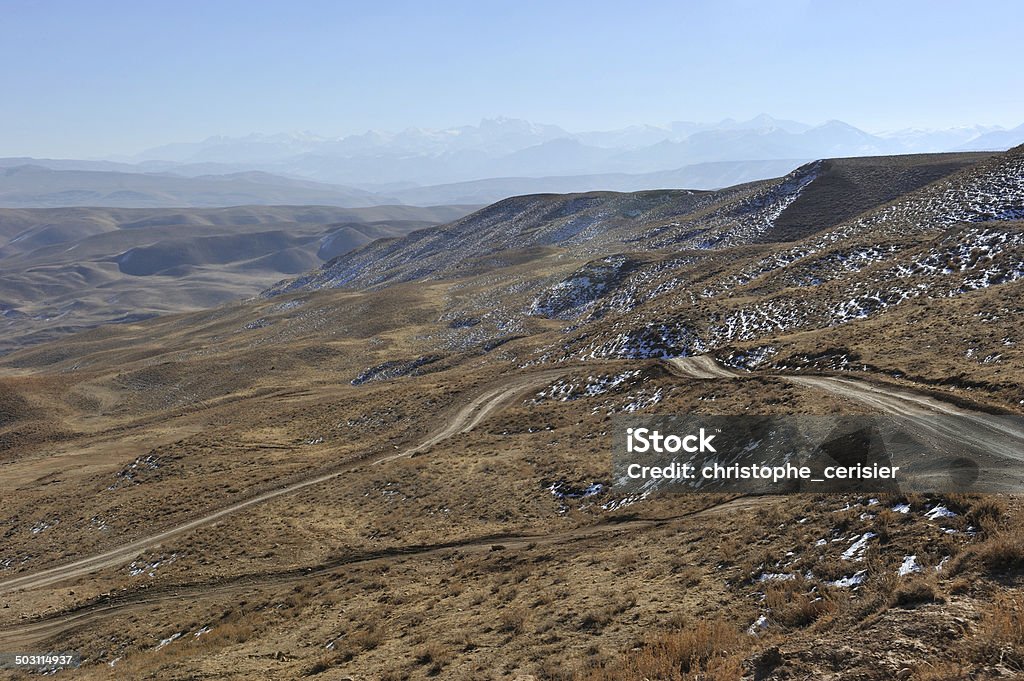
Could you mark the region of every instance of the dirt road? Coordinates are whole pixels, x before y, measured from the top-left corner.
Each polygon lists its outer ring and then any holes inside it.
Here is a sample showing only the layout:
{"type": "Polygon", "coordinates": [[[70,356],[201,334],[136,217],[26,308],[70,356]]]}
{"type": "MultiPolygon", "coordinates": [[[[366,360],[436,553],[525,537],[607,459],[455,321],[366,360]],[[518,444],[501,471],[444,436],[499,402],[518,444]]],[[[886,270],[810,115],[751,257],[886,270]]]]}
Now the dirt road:
{"type": "Polygon", "coordinates": [[[405,451],[375,459],[372,464],[377,465],[400,458],[412,456],[433,446],[457,434],[468,432],[473,429],[491,413],[519,394],[530,388],[539,386],[553,379],[563,372],[550,372],[531,373],[527,379],[511,380],[499,387],[486,391],[457,412],[442,429],[416,446],[405,451]]]}
{"type": "MultiPolygon", "coordinates": [[[[168,587],[166,592],[129,593],[114,600],[89,603],[52,617],[23,623],[0,633],[0,645],[22,646],[38,642],[105,617],[189,596],[213,595],[303,579],[347,565],[435,555],[443,551],[483,551],[498,543],[510,549],[533,544],[577,542],[620,531],[629,532],[696,515],[745,509],[762,502],[758,499],[746,497],[713,504],[706,508],[669,519],[610,521],[553,535],[506,535],[482,537],[433,545],[402,547],[374,554],[351,555],[315,568],[270,574],[246,575],[221,582],[168,587]]],[[[108,567],[125,563],[143,551],[180,534],[200,528],[248,507],[337,478],[359,465],[378,464],[420,453],[458,434],[472,430],[489,415],[523,392],[540,386],[564,372],[558,370],[528,374],[486,389],[447,419],[443,427],[413,447],[317,475],[253,497],[100,554],[62,565],[0,582],[0,593],[45,587],[108,567]]],[[[920,419],[924,426],[941,431],[942,425],[934,426],[936,414],[962,416],[971,427],[967,436],[988,440],[999,454],[1019,462],[1024,455],[1014,443],[1024,442],[1024,434],[1011,423],[905,390],[837,377],[777,375],[773,377],[861,402],[882,412],[920,419]]],[[[708,356],[667,360],[672,370],[682,377],[703,380],[737,379],[743,375],[720,365],[708,356]]],[[[965,437],[964,431],[940,432],[943,438],[965,437]]]]}
{"type": "Polygon", "coordinates": [[[0,581],[0,593],[45,587],[67,580],[83,576],[104,568],[116,566],[130,561],[142,552],[174,537],[216,522],[227,516],[270,500],[330,481],[349,472],[358,466],[381,463],[421,452],[459,433],[471,431],[488,415],[517,395],[551,380],[562,372],[544,371],[529,374],[503,382],[501,386],[487,390],[447,419],[444,427],[414,447],[397,453],[385,455],[370,461],[360,461],[262,493],[137,540],[123,544],[113,549],[65,564],[0,581]]]}
{"type": "MultiPolygon", "coordinates": [[[[1021,419],[980,413],[904,389],[835,376],[804,376],[772,373],[771,378],[781,379],[796,385],[818,390],[864,404],[881,413],[902,417],[911,431],[931,442],[947,445],[949,450],[964,449],[984,470],[985,491],[1012,493],[1024,489],[1024,430],[1021,419]]],[[[739,378],[744,375],[720,365],[709,355],[669,359],[668,364],[679,375],[703,380],[739,378]]]]}
{"type": "Polygon", "coordinates": [[[720,365],[711,356],[703,355],[691,357],[667,359],[668,364],[684,377],[703,379],[730,378],[739,377],[737,373],[720,365]]]}
{"type": "Polygon", "coordinates": [[[401,547],[363,554],[352,554],[323,565],[274,573],[243,575],[214,583],[210,582],[154,588],[84,604],[72,610],[18,625],[0,632],[0,649],[16,649],[28,647],[95,621],[169,602],[191,598],[250,592],[256,587],[275,587],[299,582],[349,566],[428,558],[455,551],[465,554],[488,552],[498,548],[508,551],[521,550],[531,546],[563,546],[599,538],[605,542],[612,536],[631,533],[684,520],[746,510],[760,505],[764,498],[742,496],[712,503],[701,509],[665,518],[623,520],[614,518],[589,526],[552,534],[522,534],[492,535],[429,545],[401,547]]]}

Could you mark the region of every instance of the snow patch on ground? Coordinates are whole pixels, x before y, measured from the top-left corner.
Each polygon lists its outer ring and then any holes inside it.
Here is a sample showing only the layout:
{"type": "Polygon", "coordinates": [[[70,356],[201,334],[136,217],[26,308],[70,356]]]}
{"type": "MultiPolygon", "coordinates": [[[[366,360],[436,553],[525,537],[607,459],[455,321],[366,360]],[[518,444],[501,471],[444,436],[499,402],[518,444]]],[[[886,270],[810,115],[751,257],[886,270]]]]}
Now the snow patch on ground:
{"type": "Polygon", "coordinates": [[[601,494],[606,490],[604,484],[597,482],[592,483],[582,488],[576,488],[563,481],[558,481],[547,488],[553,496],[559,499],[572,499],[585,498],[601,494]]]}
{"type": "Polygon", "coordinates": [[[181,637],[183,634],[183,632],[178,632],[171,635],[171,636],[161,640],[154,650],[160,650],[181,637]]]}
{"type": "Polygon", "coordinates": [[[898,576],[905,576],[910,574],[922,572],[923,569],[917,561],[917,555],[909,555],[904,557],[903,561],[897,571],[898,576]]]}
{"type": "Polygon", "coordinates": [[[857,587],[865,581],[867,573],[867,570],[862,570],[850,575],[827,583],[832,586],[840,588],[850,588],[857,587]]]}
{"type": "Polygon", "coordinates": [[[847,550],[842,555],[842,559],[850,561],[862,561],[867,547],[868,541],[878,535],[870,531],[865,533],[855,540],[847,550]]]}
{"type": "Polygon", "coordinates": [[[37,535],[59,524],[59,519],[55,519],[51,520],[45,520],[37,522],[30,529],[32,535],[37,535]]]}
{"type": "Polygon", "coordinates": [[[728,366],[735,368],[744,369],[750,371],[758,368],[768,362],[778,352],[777,347],[770,345],[756,347],[745,351],[735,351],[728,356],[722,363],[728,366]]]}
{"type": "Polygon", "coordinates": [[[603,343],[595,342],[578,354],[580,359],[640,359],[684,357],[696,354],[702,354],[705,348],[691,331],[676,323],[650,323],[643,326],[624,331],[603,343]]]}
{"type": "Polygon", "coordinates": [[[762,572],[755,580],[759,582],[772,581],[788,581],[796,579],[797,575],[788,573],[774,573],[762,572]]]}
{"type": "Polygon", "coordinates": [[[588,376],[585,382],[569,381],[559,379],[543,390],[537,393],[532,402],[538,404],[549,400],[563,402],[581,398],[602,395],[618,388],[638,378],[641,372],[637,370],[629,370],[616,374],[604,374],[596,376],[588,376]]]}
{"type": "Polygon", "coordinates": [[[128,567],[128,572],[130,576],[137,576],[145,574],[151,577],[155,577],[155,572],[161,565],[173,563],[179,557],[177,553],[173,553],[168,557],[161,557],[154,560],[137,560],[132,562],[128,567]]]}
{"type": "Polygon", "coordinates": [[[755,635],[768,628],[768,619],[766,615],[762,614],[748,627],[747,632],[750,635],[755,635]]]}
{"type": "Polygon", "coordinates": [[[161,465],[161,460],[156,456],[151,454],[143,457],[138,457],[128,466],[116,474],[117,481],[107,489],[113,490],[122,485],[133,484],[137,483],[137,478],[140,473],[159,469],[161,465]]]}
{"type": "Polygon", "coordinates": [[[602,510],[607,511],[613,511],[644,501],[649,495],[648,491],[643,493],[635,494],[619,499],[612,500],[606,503],[601,506],[602,510]]]}
{"type": "Polygon", "coordinates": [[[577,316],[605,294],[613,285],[628,260],[622,256],[611,256],[595,262],[589,263],[580,270],[542,291],[531,303],[525,314],[550,318],[569,318],[577,316]]]}
{"type": "Polygon", "coordinates": [[[953,517],[957,517],[956,513],[950,510],[945,505],[937,505],[926,513],[925,517],[930,520],[936,520],[940,518],[953,517]]]}

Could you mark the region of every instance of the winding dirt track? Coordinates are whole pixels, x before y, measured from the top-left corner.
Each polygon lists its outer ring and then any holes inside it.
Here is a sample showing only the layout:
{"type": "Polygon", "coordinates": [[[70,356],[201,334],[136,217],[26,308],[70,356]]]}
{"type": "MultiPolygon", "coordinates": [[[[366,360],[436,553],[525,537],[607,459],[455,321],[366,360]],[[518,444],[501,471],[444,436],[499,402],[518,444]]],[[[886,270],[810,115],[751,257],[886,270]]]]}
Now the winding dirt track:
{"type": "Polygon", "coordinates": [[[666,362],[681,375],[687,377],[701,379],[730,378],[738,378],[739,374],[720,365],[711,356],[705,355],[670,359],[666,362]]]}
{"type": "MultiPolygon", "coordinates": [[[[236,577],[225,580],[132,593],[86,604],[47,618],[24,623],[0,632],[0,646],[23,646],[49,639],[61,633],[116,614],[190,596],[213,595],[297,581],[347,565],[434,555],[444,551],[484,551],[499,543],[508,548],[522,548],[529,544],[559,544],[582,541],[608,533],[633,531],[704,514],[754,507],[763,500],[742,496],[673,518],[609,521],[552,535],[494,535],[438,544],[396,548],[381,552],[349,555],[315,568],[236,577]]],[[[553,370],[520,376],[484,391],[455,413],[441,429],[410,449],[369,460],[364,460],[260,494],[112,550],[66,564],[0,582],[0,593],[45,587],[129,561],[142,551],[173,537],[211,523],[245,508],[337,478],[358,466],[381,463],[414,455],[458,434],[469,431],[517,395],[547,382],[565,372],[553,370]]],[[[1000,454],[1019,462],[1024,456],[1018,446],[1006,445],[1006,441],[1024,442],[1024,431],[999,419],[911,392],[837,377],[777,375],[790,383],[824,391],[866,404],[882,412],[921,419],[928,428],[928,416],[947,415],[965,416],[973,437],[990,440],[1000,454]]],[[[718,364],[710,356],[671,359],[666,362],[680,377],[703,380],[734,379],[743,376],[718,364]]],[[[942,438],[964,437],[964,432],[940,432],[942,438]]]]}
{"type": "MultiPolygon", "coordinates": [[[[904,418],[912,432],[925,436],[930,442],[946,444],[951,452],[969,444],[971,454],[987,470],[985,491],[1014,493],[1024,489],[1024,431],[1021,420],[977,412],[908,390],[840,377],[774,374],[772,378],[782,379],[796,385],[811,388],[864,404],[881,413],[904,418]]],[[[735,379],[744,375],[719,365],[711,356],[669,359],[668,364],[680,376],[699,379],[735,379]]]]}
{"type": "MultiPolygon", "coordinates": [[[[317,567],[267,574],[243,575],[218,582],[176,586],[102,599],[44,618],[22,623],[0,632],[0,646],[13,648],[29,646],[106,617],[192,596],[221,594],[250,590],[256,585],[271,586],[307,579],[312,575],[328,572],[343,566],[414,557],[428,557],[446,551],[489,551],[497,543],[508,549],[522,548],[530,544],[545,545],[584,541],[596,536],[654,527],[684,518],[742,509],[759,501],[755,498],[739,497],[671,518],[618,520],[614,519],[561,533],[541,535],[494,535],[438,544],[396,548],[379,552],[349,555],[317,567]]],[[[0,593],[45,587],[128,561],[144,550],[182,533],[196,529],[251,506],[339,477],[358,465],[374,465],[417,454],[455,435],[473,430],[489,415],[523,392],[544,384],[563,374],[563,370],[551,370],[531,374],[503,382],[501,386],[486,390],[455,413],[440,430],[412,448],[308,478],[253,497],[123,546],[67,564],[0,582],[0,593]]]]}
{"type": "Polygon", "coordinates": [[[431,447],[461,432],[467,432],[477,426],[486,416],[518,394],[547,382],[562,372],[545,371],[530,374],[504,382],[501,387],[490,389],[471,401],[448,420],[443,428],[412,448],[369,461],[361,460],[313,477],[309,477],[246,499],[135,541],[124,544],[113,549],[65,564],[5,580],[0,583],[0,593],[45,587],[67,580],[87,575],[98,570],[128,562],[144,551],[176,536],[213,523],[252,506],[332,480],[368,463],[375,464],[413,455],[431,447]]]}
{"type": "Polygon", "coordinates": [[[684,519],[739,511],[760,504],[761,498],[742,496],[711,504],[707,507],[671,517],[654,519],[612,519],[590,526],[553,534],[514,534],[492,535],[436,544],[395,548],[369,553],[349,555],[316,567],[239,576],[219,581],[156,588],[92,602],[53,616],[23,624],[0,633],[0,645],[10,649],[24,648],[105,618],[195,596],[210,597],[250,591],[255,587],[275,587],[303,581],[344,567],[407,559],[421,559],[457,551],[463,554],[488,552],[498,548],[505,550],[523,549],[529,546],[558,546],[661,526],[684,519]]]}

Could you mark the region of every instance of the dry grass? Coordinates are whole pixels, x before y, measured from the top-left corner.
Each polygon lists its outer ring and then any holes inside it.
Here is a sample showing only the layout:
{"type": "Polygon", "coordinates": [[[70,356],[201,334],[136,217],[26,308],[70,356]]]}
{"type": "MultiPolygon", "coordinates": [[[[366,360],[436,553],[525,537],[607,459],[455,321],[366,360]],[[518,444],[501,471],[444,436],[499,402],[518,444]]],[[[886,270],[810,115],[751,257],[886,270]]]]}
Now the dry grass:
{"type": "Polygon", "coordinates": [[[956,573],[967,572],[977,565],[990,575],[1007,577],[1024,571],[1024,528],[1015,522],[1003,524],[996,529],[989,529],[982,541],[969,549],[960,557],[954,569],[956,573]]]}
{"type": "Polygon", "coordinates": [[[835,609],[834,596],[823,592],[800,576],[796,579],[781,581],[774,581],[765,589],[764,602],[770,613],[771,620],[787,628],[805,627],[835,609]]]}
{"type": "Polygon", "coordinates": [[[1024,598],[1018,594],[1011,596],[998,596],[992,604],[986,609],[972,642],[974,659],[981,662],[1007,664],[1019,672],[1024,672],[1024,598]]]}
{"type": "Polygon", "coordinates": [[[944,601],[938,586],[938,580],[934,572],[918,574],[899,581],[892,594],[892,603],[898,607],[912,607],[927,603],[940,603],[944,601]]]}
{"type": "Polygon", "coordinates": [[[962,662],[948,661],[937,661],[920,665],[915,668],[911,677],[911,681],[968,681],[973,678],[969,666],[962,662]]]}
{"type": "Polygon", "coordinates": [[[742,654],[748,642],[744,635],[728,623],[717,620],[699,620],[688,626],[648,635],[639,648],[594,668],[582,670],[576,677],[579,681],[628,681],[646,679],[657,679],[667,681],[681,681],[699,678],[708,681],[738,680],[742,675],[742,654]]]}
{"type": "MultiPolygon", "coordinates": [[[[150,578],[112,569],[73,586],[81,600],[124,586],[126,598],[172,593],[178,585],[195,584],[181,600],[164,602],[160,617],[114,615],[76,633],[75,644],[103,663],[123,653],[123,673],[141,678],[300,676],[409,679],[437,678],[510,679],[527,672],[544,681],[635,679],[738,679],[760,661],[785,668],[779,678],[818,678],[820,674],[874,669],[890,644],[899,644],[920,677],[935,681],[960,671],[913,664],[965,654],[957,640],[943,637],[953,618],[986,611],[992,594],[1008,591],[1024,562],[1024,537],[1008,500],[953,495],[942,501],[962,514],[943,523],[953,535],[921,517],[935,499],[919,495],[884,497],[880,507],[854,495],[760,499],[733,509],[686,516],[715,500],[703,495],[652,498],[612,515],[599,509],[607,497],[556,500],[546,488],[554,479],[580,486],[608,481],[607,448],[591,410],[627,403],[624,393],[534,406],[524,394],[493,411],[479,427],[408,459],[359,468],[306,492],[250,508],[160,549],[182,555],[150,578]],[[227,615],[202,585],[226,583],[242,574],[263,592],[250,607],[227,615]],[[895,573],[902,556],[916,554],[928,573],[899,579],[895,573]],[[854,537],[875,532],[862,561],[840,557],[854,537]],[[197,639],[187,635],[157,652],[154,643],[171,631],[195,631],[209,622],[212,630],[197,639]],[[846,590],[827,584],[864,569],[866,581],[846,590]],[[931,569],[952,554],[959,583],[931,569]],[[763,571],[800,576],[784,581],[757,581],[763,571]],[[467,545],[430,552],[415,548],[461,540],[467,545]],[[746,629],[764,613],[768,628],[752,637],[746,629]],[[622,526],[629,517],[660,519],[656,525],[622,526]],[[912,504],[908,515],[887,510],[898,500],[912,504]],[[965,531],[969,524],[979,529],[977,544],[965,531]]],[[[563,341],[560,330],[523,340],[508,359],[493,353],[448,354],[435,373],[357,387],[347,384],[358,372],[389,357],[418,357],[452,330],[439,321],[448,295],[468,295],[465,288],[416,284],[377,295],[334,292],[313,297],[305,309],[318,313],[243,333],[237,330],[277,301],[234,307],[215,317],[160,322],[112,331],[119,343],[76,338],[55,365],[63,389],[34,394],[59,426],[110,429],[102,457],[75,453],[87,465],[59,468],[60,457],[29,458],[59,441],[37,436],[4,505],[5,514],[24,526],[60,511],[60,530],[33,535],[23,526],[8,538],[11,552],[36,562],[60,558],[61,537],[78,532],[84,554],[128,533],[143,533],[196,513],[196,503],[218,504],[363,454],[392,453],[420,440],[473,396],[504,383],[536,347],[563,341]],[[124,487],[108,491],[114,473],[151,452],[162,464],[124,487]],[[89,523],[100,515],[114,528],[106,535],[89,523]],[[81,359],[90,373],[69,369],[81,359]]],[[[820,414],[864,407],[758,375],[723,385],[675,379],[655,362],[608,360],[558,366],[579,379],[637,369],[664,397],[658,408],[670,413],[768,411],[820,414]]],[[[1020,619],[1014,603],[995,607],[969,642],[980,660],[1018,663],[1020,619]]],[[[21,595],[3,619],[68,607],[70,596],[41,590],[21,595]]],[[[864,320],[859,345],[877,344],[875,320],[864,320]]],[[[97,665],[82,676],[103,679],[109,668],[97,665]]],[[[72,433],[68,451],[92,440],[72,433]]],[[[815,344],[823,334],[810,333],[793,343],[815,344]]],[[[41,363],[47,354],[41,349],[22,358],[41,363]]]]}

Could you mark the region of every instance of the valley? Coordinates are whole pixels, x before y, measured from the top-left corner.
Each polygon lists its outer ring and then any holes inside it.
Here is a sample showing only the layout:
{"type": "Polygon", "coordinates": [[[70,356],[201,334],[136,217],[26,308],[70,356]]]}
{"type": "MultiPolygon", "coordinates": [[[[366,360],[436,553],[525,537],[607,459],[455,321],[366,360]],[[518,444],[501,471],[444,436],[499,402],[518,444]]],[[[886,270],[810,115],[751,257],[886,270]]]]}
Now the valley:
{"type": "Polygon", "coordinates": [[[394,237],[460,217],[472,209],[458,206],[426,208],[387,206],[348,209],[323,206],[241,206],[210,209],[135,209],[81,208],[0,210],[0,325],[3,329],[0,352],[28,343],[51,339],[103,323],[126,323],[161,314],[207,308],[253,295],[285,275],[299,273],[378,238],[394,237]]]}
{"type": "MultiPolygon", "coordinates": [[[[517,196],[483,208],[365,209],[358,220],[319,208],[245,208],[223,219],[227,241],[194,246],[221,225],[211,212],[137,214],[96,209],[74,214],[92,226],[50,247],[17,245],[46,232],[39,213],[24,211],[23,240],[0,248],[25,277],[48,265],[65,274],[71,262],[54,258],[64,243],[78,244],[112,273],[102,292],[150,280],[211,288],[197,272],[226,277],[209,295],[172,306],[174,286],[142,287],[155,316],[113,323],[94,310],[82,318],[97,325],[74,333],[9,323],[0,360],[0,647],[81,650],[86,662],[67,678],[567,679],[995,679],[1024,669],[1021,507],[1018,495],[894,493],[772,496],[621,494],[611,480],[611,417],[626,414],[899,414],[920,418],[953,414],[974,420],[979,438],[998,416],[1024,415],[1020,323],[1024,285],[1024,146],[1006,152],[821,159],[778,177],[720,189],[517,196]],[[354,235],[328,259],[315,256],[344,220],[354,235]],[[289,249],[304,253],[294,269],[251,266],[289,249]],[[135,275],[108,258],[131,249],[138,255],[135,275]],[[169,264],[193,274],[167,273],[146,264],[169,264]],[[125,236],[131,217],[146,238],[125,236]],[[257,272],[230,282],[227,272],[257,272]]],[[[78,279],[39,289],[34,305],[53,305],[56,290],[88,300],[78,279]]]]}

